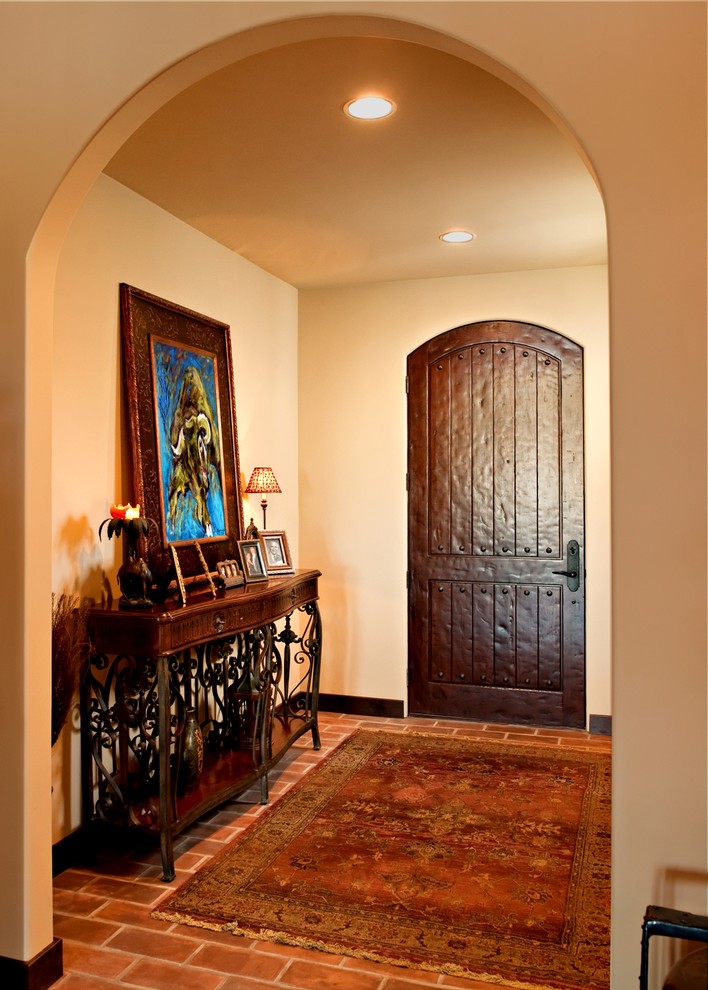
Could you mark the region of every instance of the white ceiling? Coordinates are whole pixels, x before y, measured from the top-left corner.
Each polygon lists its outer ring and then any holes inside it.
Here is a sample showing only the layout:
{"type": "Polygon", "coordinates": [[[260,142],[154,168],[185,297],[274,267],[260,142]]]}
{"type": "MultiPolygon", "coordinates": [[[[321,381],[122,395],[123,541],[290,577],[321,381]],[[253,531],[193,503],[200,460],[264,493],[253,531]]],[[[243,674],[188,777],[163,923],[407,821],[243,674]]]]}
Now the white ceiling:
{"type": "Polygon", "coordinates": [[[568,140],[538,108],[501,80],[463,60],[419,44],[378,38],[340,37],[299,42],[254,55],[217,72],[181,93],[145,123],[105,168],[110,176],[260,267],[299,288],[369,282],[604,264],[607,258],[604,213],[597,186],[568,140]],[[373,93],[390,97],[398,111],[385,121],[359,122],[344,116],[342,106],[353,97],[373,93]],[[476,239],[468,245],[444,245],[437,235],[459,226],[475,231],[476,239]]]}

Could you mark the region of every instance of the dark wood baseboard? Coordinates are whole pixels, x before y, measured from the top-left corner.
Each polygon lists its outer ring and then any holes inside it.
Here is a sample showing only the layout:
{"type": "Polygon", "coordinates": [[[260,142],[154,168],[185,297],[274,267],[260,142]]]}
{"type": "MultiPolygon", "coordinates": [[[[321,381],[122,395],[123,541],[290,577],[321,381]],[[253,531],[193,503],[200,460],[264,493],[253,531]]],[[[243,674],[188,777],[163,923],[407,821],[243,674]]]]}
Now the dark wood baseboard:
{"type": "MultiPolygon", "coordinates": [[[[362,716],[374,716],[394,718],[404,718],[404,702],[395,700],[359,697],[331,694],[321,694],[319,698],[319,707],[321,711],[362,716]]],[[[590,715],[588,725],[591,734],[612,736],[612,716],[602,715],[590,715]]]]}
{"type": "Polygon", "coordinates": [[[86,828],[81,827],[53,844],[52,851],[52,873],[54,878],[78,863],[90,865],[93,860],[91,853],[93,848],[86,828]]]}
{"type": "Polygon", "coordinates": [[[7,957],[0,956],[0,985],[5,990],[46,990],[63,976],[63,951],[61,939],[56,938],[48,946],[29,961],[23,961],[7,957]]]}
{"type": "Polygon", "coordinates": [[[604,715],[589,715],[589,730],[591,734],[612,736],[612,716],[604,715]]]}
{"type": "Polygon", "coordinates": [[[364,716],[374,716],[394,718],[402,718],[404,714],[404,701],[359,697],[329,694],[319,694],[319,710],[337,713],[364,716]]]}

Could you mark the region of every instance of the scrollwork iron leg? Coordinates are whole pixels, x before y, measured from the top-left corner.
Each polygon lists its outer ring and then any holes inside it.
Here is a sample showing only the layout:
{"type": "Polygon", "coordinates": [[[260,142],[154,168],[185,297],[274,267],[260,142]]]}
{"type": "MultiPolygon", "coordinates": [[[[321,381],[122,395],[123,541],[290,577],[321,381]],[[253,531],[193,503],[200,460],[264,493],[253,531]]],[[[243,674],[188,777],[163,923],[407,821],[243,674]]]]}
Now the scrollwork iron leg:
{"type": "Polygon", "coordinates": [[[158,657],[158,694],[159,716],[159,768],[160,772],[159,793],[160,821],[160,840],[164,882],[174,881],[175,875],[172,830],[171,778],[170,755],[171,744],[170,727],[171,715],[167,663],[167,657],[158,657]]]}
{"type": "Polygon", "coordinates": [[[311,684],[311,700],[312,730],[313,747],[316,752],[321,749],[321,743],[318,722],[318,709],[322,640],[322,624],[318,604],[315,600],[309,608],[311,612],[311,623],[309,629],[309,634],[305,648],[310,657],[312,671],[311,684]]]}

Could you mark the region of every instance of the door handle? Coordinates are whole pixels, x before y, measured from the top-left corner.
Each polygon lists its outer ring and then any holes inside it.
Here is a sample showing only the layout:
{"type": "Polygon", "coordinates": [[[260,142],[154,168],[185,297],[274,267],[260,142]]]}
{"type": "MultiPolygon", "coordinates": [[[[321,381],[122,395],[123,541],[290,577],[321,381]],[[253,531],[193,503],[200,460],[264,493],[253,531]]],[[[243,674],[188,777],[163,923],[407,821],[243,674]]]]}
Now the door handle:
{"type": "Polygon", "coordinates": [[[567,577],[567,587],[569,591],[574,592],[578,590],[580,581],[579,556],[579,545],[577,541],[572,540],[567,543],[566,558],[566,570],[552,572],[555,574],[567,577]]]}

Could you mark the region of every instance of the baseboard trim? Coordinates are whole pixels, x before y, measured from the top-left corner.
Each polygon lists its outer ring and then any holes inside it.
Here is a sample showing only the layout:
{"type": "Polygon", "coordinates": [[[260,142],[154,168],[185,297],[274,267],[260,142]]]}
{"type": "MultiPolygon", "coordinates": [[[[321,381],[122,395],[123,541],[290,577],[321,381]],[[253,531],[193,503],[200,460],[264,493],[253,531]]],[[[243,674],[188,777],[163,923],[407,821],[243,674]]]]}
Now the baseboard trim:
{"type": "Polygon", "coordinates": [[[55,938],[47,947],[30,960],[26,962],[8,957],[0,956],[0,984],[4,990],[46,990],[63,976],[63,953],[62,942],[61,938],[55,938]]]}
{"type": "Polygon", "coordinates": [[[91,853],[92,849],[89,839],[88,830],[82,826],[53,844],[52,851],[52,873],[54,878],[79,862],[89,865],[92,861],[91,853]]]}
{"type": "Polygon", "coordinates": [[[330,694],[319,694],[319,709],[323,711],[360,716],[373,716],[395,718],[404,718],[404,702],[395,700],[359,697],[330,694]]]}
{"type": "Polygon", "coordinates": [[[604,715],[589,715],[589,732],[592,734],[612,736],[612,716],[604,715]]]}

